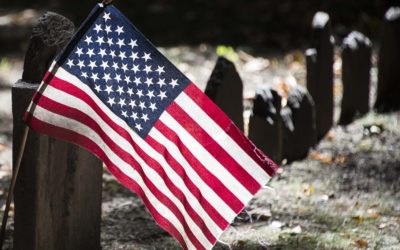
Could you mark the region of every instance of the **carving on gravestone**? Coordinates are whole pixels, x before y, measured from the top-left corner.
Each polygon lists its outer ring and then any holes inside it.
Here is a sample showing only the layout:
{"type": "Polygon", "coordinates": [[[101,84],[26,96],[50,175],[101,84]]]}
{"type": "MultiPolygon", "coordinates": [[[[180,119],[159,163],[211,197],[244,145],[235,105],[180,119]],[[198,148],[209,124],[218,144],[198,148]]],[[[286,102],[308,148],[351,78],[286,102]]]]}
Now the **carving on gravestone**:
{"type": "Polygon", "coordinates": [[[37,24],[33,28],[30,43],[25,58],[22,80],[26,82],[35,83],[40,83],[50,65],[55,57],[69,41],[72,37],[74,33],[75,27],[71,21],[65,17],[56,13],[51,12],[47,12],[42,16],[40,17],[37,24]]]}
{"type": "Polygon", "coordinates": [[[212,73],[206,87],[205,94],[212,100],[221,108],[234,123],[239,129],[243,131],[243,85],[240,77],[233,63],[225,58],[223,57],[219,57],[212,73]]]}
{"type": "Polygon", "coordinates": [[[390,7],[385,15],[384,21],[382,25],[381,42],[379,53],[378,70],[378,79],[377,96],[374,108],[379,112],[387,112],[400,109],[400,72],[399,68],[400,48],[399,46],[400,42],[400,7],[390,7]]]}
{"type": "Polygon", "coordinates": [[[313,49],[307,51],[306,55],[307,61],[307,88],[315,103],[316,115],[317,137],[318,140],[323,138],[333,125],[333,114],[334,110],[333,95],[333,70],[334,40],[331,34],[331,28],[329,14],[322,12],[317,12],[314,16],[312,23],[312,40],[311,44],[313,49]]]}
{"type": "Polygon", "coordinates": [[[361,33],[353,30],[343,41],[342,48],[342,69],[343,91],[343,95],[341,105],[341,112],[339,122],[339,124],[344,125],[350,124],[356,116],[363,115],[369,111],[370,79],[371,60],[372,50],[372,45],[370,39],[365,36],[361,33]]]}
{"type": "Polygon", "coordinates": [[[289,92],[286,106],[282,108],[281,113],[283,128],[283,157],[289,162],[296,160],[302,159],[306,157],[310,148],[314,146],[316,142],[316,136],[315,111],[314,102],[311,96],[305,88],[298,85],[292,86],[289,92]]]}
{"type": "Polygon", "coordinates": [[[263,85],[256,86],[256,96],[253,105],[253,111],[249,123],[249,139],[271,159],[276,162],[280,162],[282,159],[282,128],[280,115],[281,103],[281,98],[278,93],[269,86],[263,85]]]}

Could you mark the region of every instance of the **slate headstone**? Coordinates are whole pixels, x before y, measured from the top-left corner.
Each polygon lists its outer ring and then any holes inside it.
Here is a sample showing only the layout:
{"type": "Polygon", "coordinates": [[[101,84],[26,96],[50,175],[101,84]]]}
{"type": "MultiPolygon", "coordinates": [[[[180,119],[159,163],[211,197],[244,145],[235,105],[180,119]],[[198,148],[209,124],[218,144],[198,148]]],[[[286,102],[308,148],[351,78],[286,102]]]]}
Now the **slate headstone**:
{"type": "Polygon", "coordinates": [[[312,29],[311,50],[306,50],[307,66],[307,88],[315,103],[316,117],[317,139],[319,140],[323,138],[333,125],[334,104],[333,95],[333,77],[334,45],[334,41],[331,30],[330,18],[328,14],[323,12],[317,12],[314,16],[312,23],[312,29]]]}
{"type": "Polygon", "coordinates": [[[272,160],[279,163],[282,159],[282,128],[280,115],[281,103],[281,98],[278,93],[270,87],[265,85],[260,85],[256,87],[256,94],[253,105],[253,110],[249,122],[249,139],[272,160]]]}
{"type": "MultiPolygon", "coordinates": [[[[63,250],[100,249],[101,204],[102,192],[102,162],[92,154],[77,146],[42,135],[30,130],[20,168],[14,194],[15,203],[13,249],[29,250],[54,249],[63,250]]],[[[13,137],[13,158],[14,164],[19,151],[22,133],[26,126],[23,122],[22,118],[42,78],[55,56],[71,38],[74,29],[71,21],[55,13],[46,13],[39,21],[33,31],[31,43],[25,58],[23,80],[16,83],[12,89],[13,137]]]]}
{"type": "Polygon", "coordinates": [[[379,52],[378,73],[378,79],[377,96],[374,108],[379,112],[388,112],[400,109],[400,42],[400,7],[392,7],[387,10],[384,18],[380,42],[381,43],[379,52]]]}
{"type": "Polygon", "coordinates": [[[305,88],[299,85],[296,85],[291,88],[289,92],[286,106],[282,108],[281,113],[283,129],[283,158],[290,162],[302,159],[306,157],[309,151],[316,143],[317,133],[316,135],[315,112],[314,102],[311,96],[305,88]]]}
{"type": "Polygon", "coordinates": [[[343,41],[342,48],[342,71],[343,95],[341,105],[341,112],[339,122],[340,125],[348,125],[353,121],[355,117],[365,114],[369,111],[370,79],[371,60],[372,50],[371,40],[361,33],[353,30],[343,41]]]}
{"type": "Polygon", "coordinates": [[[222,110],[235,124],[239,129],[243,131],[243,85],[240,77],[233,63],[225,58],[223,57],[219,57],[205,89],[205,94],[218,105],[222,110]]]}

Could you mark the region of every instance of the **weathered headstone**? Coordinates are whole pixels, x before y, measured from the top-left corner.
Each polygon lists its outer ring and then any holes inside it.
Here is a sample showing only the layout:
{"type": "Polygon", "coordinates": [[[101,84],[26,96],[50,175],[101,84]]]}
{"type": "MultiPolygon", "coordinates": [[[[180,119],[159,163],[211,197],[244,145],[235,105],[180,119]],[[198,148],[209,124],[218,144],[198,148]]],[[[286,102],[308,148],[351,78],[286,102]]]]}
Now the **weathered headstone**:
{"type": "Polygon", "coordinates": [[[253,106],[253,111],[249,123],[249,139],[270,158],[274,161],[278,163],[282,160],[282,129],[280,113],[281,105],[281,98],[277,92],[268,86],[262,85],[256,87],[256,94],[253,106]]]}
{"type": "Polygon", "coordinates": [[[243,85],[241,79],[232,62],[223,57],[219,57],[205,89],[205,94],[219,106],[235,124],[237,127],[243,131],[243,85]]]}
{"type": "Polygon", "coordinates": [[[399,61],[400,55],[400,7],[392,7],[387,10],[385,15],[382,29],[380,50],[379,51],[378,76],[377,98],[374,107],[379,112],[387,112],[400,109],[400,65],[399,61]]]}
{"type": "Polygon", "coordinates": [[[333,125],[334,102],[333,97],[333,67],[334,45],[334,40],[331,33],[331,27],[329,15],[323,12],[317,12],[314,16],[312,23],[312,40],[311,44],[312,49],[306,51],[307,65],[307,88],[315,103],[316,117],[317,139],[319,140],[323,138],[333,125]]]}
{"type": "MultiPolygon", "coordinates": [[[[28,249],[33,250],[48,249],[52,250],[93,249],[100,249],[101,198],[102,184],[102,163],[93,155],[77,146],[38,134],[31,130],[28,137],[24,155],[22,160],[14,194],[15,206],[15,219],[13,248],[23,250],[28,249]]],[[[31,43],[25,59],[23,81],[18,82],[12,89],[13,128],[13,160],[15,164],[20,145],[22,133],[25,127],[22,118],[40,81],[54,57],[68,41],[71,37],[75,26],[67,19],[54,13],[47,13],[39,21],[33,31],[31,43]]]]}
{"type": "Polygon", "coordinates": [[[372,45],[370,40],[360,32],[353,31],[343,40],[342,51],[342,69],[343,95],[341,105],[341,112],[339,122],[339,124],[344,125],[350,124],[356,116],[363,115],[369,111],[370,79],[372,45]]]}
{"type": "Polygon", "coordinates": [[[67,43],[71,38],[75,29],[74,24],[68,19],[58,14],[51,12],[47,12],[39,19],[37,24],[33,28],[31,39],[25,58],[22,79],[24,82],[40,83],[55,56],[67,43]]]}
{"type": "Polygon", "coordinates": [[[283,144],[282,142],[283,150],[283,158],[290,162],[302,159],[306,157],[310,148],[316,144],[316,139],[315,108],[312,98],[306,89],[298,85],[296,85],[290,89],[286,106],[282,108],[281,113],[283,129],[283,144]]]}

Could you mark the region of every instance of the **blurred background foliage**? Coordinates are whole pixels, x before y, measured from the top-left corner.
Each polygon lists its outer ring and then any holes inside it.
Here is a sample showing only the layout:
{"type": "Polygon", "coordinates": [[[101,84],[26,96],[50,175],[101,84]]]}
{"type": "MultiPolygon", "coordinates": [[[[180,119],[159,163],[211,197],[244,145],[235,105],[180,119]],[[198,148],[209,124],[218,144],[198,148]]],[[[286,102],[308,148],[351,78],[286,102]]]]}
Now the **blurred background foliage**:
{"type": "MultiPolygon", "coordinates": [[[[310,24],[314,13],[320,10],[325,11],[331,15],[335,36],[341,38],[345,36],[352,30],[359,30],[374,40],[379,34],[380,22],[386,9],[393,5],[400,5],[400,0],[260,0],[216,0],[212,1],[194,0],[154,0],[150,1],[140,0],[115,0],[113,4],[120,8],[146,36],[160,46],[178,45],[182,44],[195,45],[199,43],[241,45],[263,48],[272,48],[284,50],[294,48],[305,48],[310,35],[310,24]]],[[[64,15],[78,24],[86,17],[90,10],[97,1],[93,0],[21,0],[17,1],[2,1],[0,11],[29,9],[44,10],[52,10],[64,15]]]]}

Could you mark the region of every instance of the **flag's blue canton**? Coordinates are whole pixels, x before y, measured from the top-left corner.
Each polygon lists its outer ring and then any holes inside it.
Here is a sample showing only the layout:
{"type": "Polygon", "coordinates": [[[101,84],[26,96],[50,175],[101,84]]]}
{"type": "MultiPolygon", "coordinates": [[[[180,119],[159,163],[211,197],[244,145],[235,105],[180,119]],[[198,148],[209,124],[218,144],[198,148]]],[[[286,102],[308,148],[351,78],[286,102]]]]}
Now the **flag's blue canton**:
{"type": "Polygon", "coordinates": [[[108,5],[78,43],[62,66],[66,70],[78,77],[81,81],[90,86],[102,101],[117,115],[128,123],[143,139],[148,133],[163,111],[190,82],[180,71],[176,68],[114,7],[108,5]]]}

